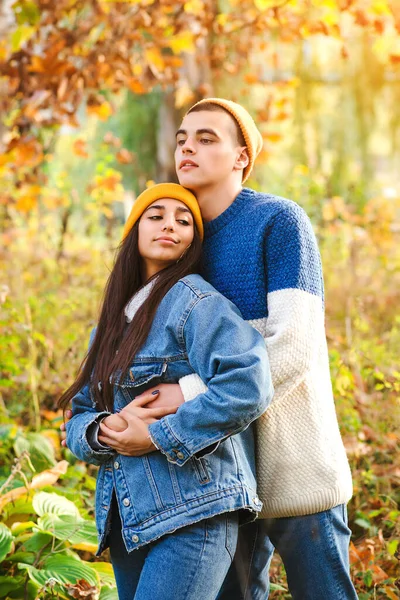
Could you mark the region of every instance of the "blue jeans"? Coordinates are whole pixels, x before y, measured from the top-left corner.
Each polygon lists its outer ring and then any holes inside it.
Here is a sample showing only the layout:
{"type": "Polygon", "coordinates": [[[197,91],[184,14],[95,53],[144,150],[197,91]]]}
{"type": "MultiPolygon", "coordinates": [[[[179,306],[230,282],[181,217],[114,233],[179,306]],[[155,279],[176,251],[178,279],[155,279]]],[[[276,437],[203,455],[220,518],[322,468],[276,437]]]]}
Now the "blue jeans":
{"type": "Polygon", "coordinates": [[[140,548],[128,553],[122,540],[120,519],[116,508],[112,515],[112,526],[109,536],[111,560],[117,584],[119,600],[215,600],[233,559],[237,543],[238,529],[238,512],[225,513],[182,528],[140,548]]]}
{"type": "Polygon", "coordinates": [[[350,578],[348,550],[351,532],[347,525],[347,511],[345,505],[340,505],[332,509],[307,516],[259,520],[240,528],[237,551],[234,562],[227,576],[217,600],[267,600],[269,593],[269,569],[275,547],[282,559],[286,570],[289,589],[294,600],[357,600],[357,595],[350,578]]]}

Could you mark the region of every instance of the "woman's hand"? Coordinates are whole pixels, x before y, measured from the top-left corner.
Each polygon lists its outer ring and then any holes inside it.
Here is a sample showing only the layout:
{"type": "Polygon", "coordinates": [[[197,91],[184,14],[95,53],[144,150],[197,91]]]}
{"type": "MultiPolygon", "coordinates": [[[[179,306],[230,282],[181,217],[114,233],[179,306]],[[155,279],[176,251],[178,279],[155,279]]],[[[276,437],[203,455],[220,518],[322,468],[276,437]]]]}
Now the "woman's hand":
{"type": "Polygon", "coordinates": [[[121,432],[117,432],[107,427],[104,420],[100,425],[100,433],[98,437],[100,442],[112,448],[119,454],[127,456],[141,456],[156,450],[156,449],[149,436],[148,424],[138,417],[126,411],[124,417],[127,423],[127,428],[121,432]]]}

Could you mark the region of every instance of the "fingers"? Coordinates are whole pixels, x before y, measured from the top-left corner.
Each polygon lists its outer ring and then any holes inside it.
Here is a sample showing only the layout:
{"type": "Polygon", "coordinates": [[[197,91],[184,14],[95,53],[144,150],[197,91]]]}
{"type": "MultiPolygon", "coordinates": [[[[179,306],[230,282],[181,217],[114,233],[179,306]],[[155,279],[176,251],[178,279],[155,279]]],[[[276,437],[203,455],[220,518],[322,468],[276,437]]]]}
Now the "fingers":
{"type": "Polygon", "coordinates": [[[71,409],[68,409],[65,413],[65,415],[67,419],[71,419],[73,415],[73,413],[71,409]]]}
{"type": "Polygon", "coordinates": [[[172,414],[176,413],[179,407],[180,406],[172,406],[170,407],[164,407],[150,408],[146,409],[146,414],[157,419],[157,418],[161,418],[170,414],[172,414]]]}
{"type": "Polygon", "coordinates": [[[60,429],[62,432],[66,431],[66,426],[64,422],[62,424],[61,422],[60,429]]]}
{"type": "Polygon", "coordinates": [[[151,392],[147,391],[140,395],[135,398],[130,404],[137,407],[142,407],[153,401],[157,398],[159,394],[159,390],[157,389],[151,392]]]}

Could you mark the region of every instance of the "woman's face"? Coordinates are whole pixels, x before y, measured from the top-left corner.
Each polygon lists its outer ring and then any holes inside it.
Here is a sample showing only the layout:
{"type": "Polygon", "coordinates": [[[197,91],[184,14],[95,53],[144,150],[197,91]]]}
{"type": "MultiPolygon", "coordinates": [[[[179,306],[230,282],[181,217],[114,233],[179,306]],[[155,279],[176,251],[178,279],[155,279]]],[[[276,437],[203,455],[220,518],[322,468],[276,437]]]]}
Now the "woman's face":
{"type": "Polygon", "coordinates": [[[169,198],[164,198],[154,201],[144,212],[139,220],[138,231],[138,246],[144,269],[143,274],[145,281],[159,271],[176,262],[188,248],[194,238],[194,221],[191,213],[185,204],[180,201],[169,198]]]}

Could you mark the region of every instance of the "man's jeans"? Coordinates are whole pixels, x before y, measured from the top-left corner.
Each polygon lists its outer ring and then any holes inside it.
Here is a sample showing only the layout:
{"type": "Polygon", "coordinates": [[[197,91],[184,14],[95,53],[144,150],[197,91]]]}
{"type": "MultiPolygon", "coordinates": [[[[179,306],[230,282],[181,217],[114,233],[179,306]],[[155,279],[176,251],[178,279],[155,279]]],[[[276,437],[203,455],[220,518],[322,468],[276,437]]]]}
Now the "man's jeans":
{"type": "Polygon", "coordinates": [[[332,509],[308,516],[260,520],[240,528],[238,545],[234,563],[230,569],[217,600],[267,600],[269,592],[269,569],[275,547],[281,556],[286,570],[289,588],[294,600],[356,600],[357,596],[349,575],[349,556],[348,551],[351,532],[347,525],[347,511],[345,505],[340,505],[332,509]]]}
{"type": "Polygon", "coordinates": [[[237,543],[238,529],[238,512],[230,512],[184,527],[128,554],[121,536],[121,526],[117,509],[113,511],[111,532],[109,536],[111,559],[117,584],[119,600],[215,600],[233,559],[237,543]]]}

